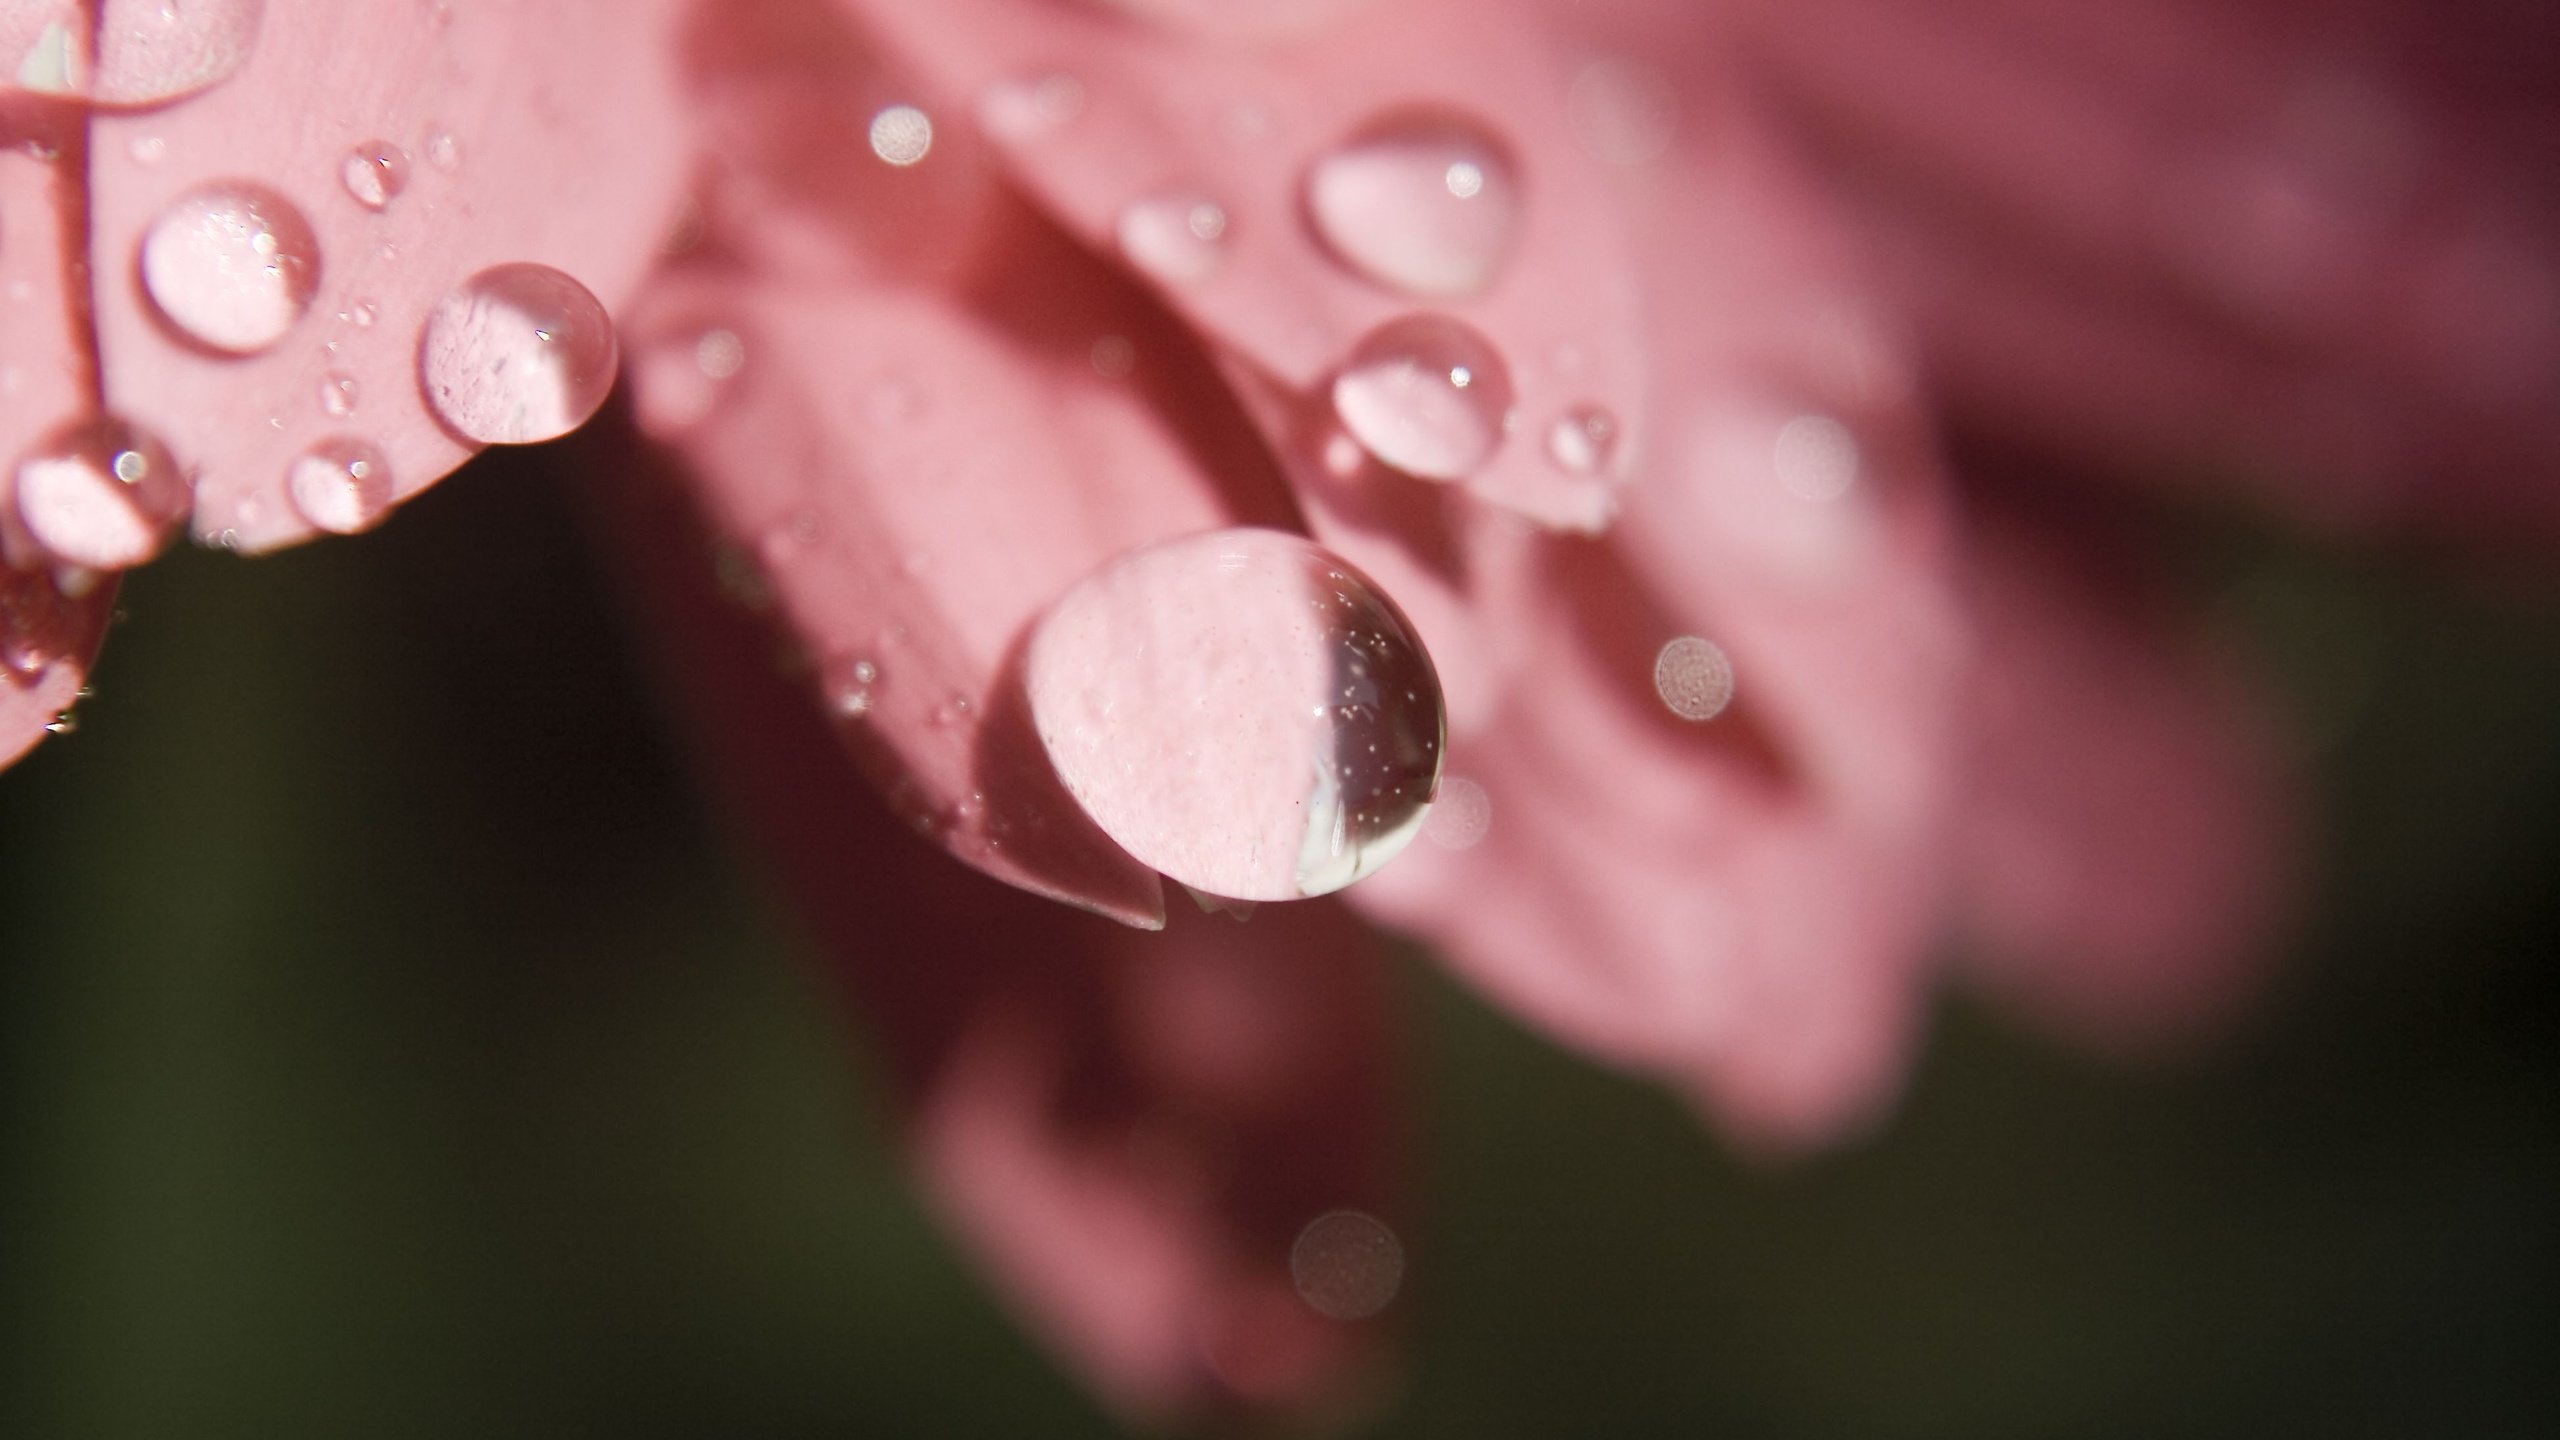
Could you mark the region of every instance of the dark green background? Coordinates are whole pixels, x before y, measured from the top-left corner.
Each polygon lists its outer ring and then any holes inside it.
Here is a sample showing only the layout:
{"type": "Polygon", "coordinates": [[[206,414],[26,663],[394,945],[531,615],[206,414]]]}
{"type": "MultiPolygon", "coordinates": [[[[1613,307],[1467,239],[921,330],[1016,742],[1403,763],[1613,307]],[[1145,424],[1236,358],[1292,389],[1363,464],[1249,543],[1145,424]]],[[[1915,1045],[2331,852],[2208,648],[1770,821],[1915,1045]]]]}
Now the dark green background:
{"type": "MultiPolygon", "coordinates": [[[[1009,1327],[920,1217],[869,1121],[861,1069],[780,917],[695,805],[541,458],[475,465],[378,534],[253,562],[189,552],[136,576],[78,734],[47,743],[0,786],[0,1432],[23,1436],[1098,1434],[1109,1424],[1009,1327]]],[[[1377,1433],[1466,1437],[1646,1434],[1768,1436],[2536,1435],[2560,1432],[2554,1285],[2560,1266],[2560,1115],[2552,958],[2560,927],[2560,627],[2547,605],[2484,602],[2372,561],[2326,561],[2251,542],[2220,580],[2318,721],[2330,860],[2314,929],[2267,1012],[2225,1052],[2173,1074],[2119,1072],[2055,1050],[1950,999],[1902,1114],[1870,1144],[1782,1175],[1737,1166],[1665,1099],[1549,1050],[1415,960],[1403,967],[1426,1094],[1408,1378],[1377,1433]]]]}

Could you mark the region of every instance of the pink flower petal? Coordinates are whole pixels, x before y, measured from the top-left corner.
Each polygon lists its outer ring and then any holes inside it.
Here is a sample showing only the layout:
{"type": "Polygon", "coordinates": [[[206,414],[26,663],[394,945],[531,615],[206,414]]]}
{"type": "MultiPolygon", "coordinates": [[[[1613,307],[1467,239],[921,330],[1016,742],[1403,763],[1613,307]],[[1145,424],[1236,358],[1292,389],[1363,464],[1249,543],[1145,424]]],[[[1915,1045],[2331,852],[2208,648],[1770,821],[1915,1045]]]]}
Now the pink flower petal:
{"type": "Polygon", "coordinates": [[[1995,513],[1977,528],[1968,568],[1970,599],[1985,643],[1966,730],[1969,740],[1957,873],[1972,979],[2072,1040],[2123,1050],[2183,1039],[2230,1016],[2257,987],[2293,857],[2266,721],[2237,685],[2138,606],[2128,588],[2093,579],[2093,558],[1995,513]]]}
{"type": "Polygon", "coordinates": [[[1551,526],[1596,531],[1614,511],[1614,476],[1559,468],[1530,440],[1554,415],[1594,402],[1614,408],[1631,437],[1643,436],[1642,368],[1631,340],[1639,302],[1604,181],[1573,144],[1563,55],[1534,13],[1424,0],[1322,9],[1318,32],[1267,45],[1198,45],[1180,28],[1142,24],[1077,6],[968,0],[944,5],[859,4],[925,70],[945,104],[974,110],[1020,183],[1091,247],[1126,252],[1182,314],[1298,394],[1319,394],[1365,333],[1414,310],[1452,314],[1489,338],[1507,362],[1523,430],[1466,482],[1472,491],[1551,526]],[[1510,207],[1516,231],[1482,291],[1458,252],[1470,243],[1468,226],[1380,242],[1398,259],[1364,270],[1316,233],[1326,215],[1375,216],[1396,207],[1376,195],[1418,172],[1410,155],[1362,166],[1311,201],[1303,186],[1348,147],[1409,122],[1483,136],[1485,156],[1446,168],[1447,191],[1510,207]],[[1383,277],[1433,275],[1420,292],[1383,277]]]}
{"type": "Polygon", "coordinates": [[[97,331],[107,406],[154,431],[199,475],[194,530],[253,551],[292,542],[315,532],[294,507],[288,478],[298,458],[320,445],[356,438],[376,446],[404,500],[454,467],[474,448],[438,420],[421,393],[420,332],[431,311],[466,277],[495,264],[532,261],[564,271],[610,303],[629,291],[650,262],[688,166],[669,40],[677,0],[575,0],[498,12],[461,6],[426,9],[398,0],[270,0],[247,58],[227,80],[166,108],[97,114],[91,122],[90,178],[97,331]],[[266,253],[289,261],[290,284],[251,292],[261,270],[222,250],[255,232],[195,231],[158,267],[147,265],[146,237],[173,206],[249,188],[290,223],[267,230],[266,253]]]}
{"type": "Polygon", "coordinates": [[[758,835],[874,1029],[901,1129],[938,1209],[1036,1331],[1124,1412],[1162,1424],[1251,1411],[1338,1409],[1371,1389],[1394,1319],[1338,1319],[1346,1294],[1375,1309],[1393,1276],[1292,1275],[1292,1244],[1317,1219],[1348,1210],[1398,1224],[1388,996],[1375,942],[1328,901],[1267,908],[1245,923],[1184,908],[1160,934],[1075,915],[968,873],[881,813],[815,709],[764,658],[772,637],[744,611],[719,599],[666,478],[624,467],[594,498],[624,564],[711,773],[758,835]]]}

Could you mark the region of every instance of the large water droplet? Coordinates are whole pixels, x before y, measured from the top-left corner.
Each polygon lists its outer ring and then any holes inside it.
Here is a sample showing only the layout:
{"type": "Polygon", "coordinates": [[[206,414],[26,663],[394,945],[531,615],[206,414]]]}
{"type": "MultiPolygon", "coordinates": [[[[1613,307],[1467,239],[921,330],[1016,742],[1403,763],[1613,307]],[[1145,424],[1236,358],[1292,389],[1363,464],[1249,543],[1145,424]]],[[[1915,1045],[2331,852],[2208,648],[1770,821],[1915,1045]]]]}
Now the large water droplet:
{"type": "Polygon", "coordinates": [[[14,475],[17,504],[26,529],[59,562],[92,570],[121,570],[157,555],[191,501],[191,487],[172,456],[156,438],[119,419],[104,418],[81,422],[53,433],[23,456],[14,475]]]}
{"type": "Polygon", "coordinates": [[[139,105],[170,100],[207,87],[235,73],[252,49],[263,8],[262,0],[104,0],[97,18],[95,71],[87,90],[94,99],[110,104],[139,105]]]}
{"type": "Polygon", "coordinates": [[[445,422],[470,439],[490,443],[529,443],[555,438],[579,427],[602,403],[614,381],[617,349],[613,327],[602,305],[578,282],[550,266],[512,262],[479,272],[449,294],[429,317],[420,344],[421,378],[428,401],[445,422]]]}
{"type": "Polygon", "coordinates": [[[289,465],[286,485],[293,504],[302,517],[320,529],[343,534],[357,533],[376,525],[392,506],[393,479],[387,461],[378,447],[360,437],[338,436],[320,441],[289,465]]]}
{"type": "Polygon", "coordinates": [[[164,318],[187,338],[219,351],[244,355],[268,348],[289,332],[309,307],[320,276],[320,246],[301,210],[276,192],[247,181],[221,181],[187,192],[161,212],[141,241],[140,272],[146,293],[164,318]]]}
{"type": "Polygon", "coordinates": [[[1513,244],[1520,200],[1513,165],[1505,150],[1478,122],[1449,113],[1417,112],[1392,116],[1371,126],[1320,159],[1306,176],[1306,206],[1315,228],[1329,249],[1356,272],[1382,285],[1421,297],[1459,297],[1479,293],[1493,282],[1513,244]]]}
{"type": "Polygon", "coordinates": [[[1466,325],[1443,315],[1423,314],[1391,320],[1364,337],[1333,382],[1332,397],[1337,416],[1360,445],[1385,464],[1424,479],[1458,480],[1481,468],[1499,448],[1511,424],[1512,388],[1507,367],[1490,342],[1466,325]]]}
{"type": "Polygon", "coordinates": [[[1195,284],[1216,274],[1223,267],[1228,219],[1222,206],[1198,193],[1182,192],[1156,196],[1133,203],[1121,213],[1116,225],[1117,240],[1126,259],[1160,282],[1176,285],[1195,284]]]}
{"type": "Polygon", "coordinates": [[[343,158],[340,177],[349,194],[368,209],[380,211],[407,188],[411,174],[411,159],[403,148],[391,142],[377,139],[358,145],[343,158]]]}
{"type": "Polygon", "coordinates": [[[1235,528],[1167,542],[1122,555],[1067,592],[1040,622],[1030,645],[1025,673],[1035,724],[1062,781],[1100,827],[1138,859],[1197,891],[1243,900],[1279,900],[1332,892],[1373,871],[1405,847],[1429,809],[1443,748],[1443,708],[1437,676],[1412,626],[1387,598],[1346,562],[1297,535],[1235,528]]]}

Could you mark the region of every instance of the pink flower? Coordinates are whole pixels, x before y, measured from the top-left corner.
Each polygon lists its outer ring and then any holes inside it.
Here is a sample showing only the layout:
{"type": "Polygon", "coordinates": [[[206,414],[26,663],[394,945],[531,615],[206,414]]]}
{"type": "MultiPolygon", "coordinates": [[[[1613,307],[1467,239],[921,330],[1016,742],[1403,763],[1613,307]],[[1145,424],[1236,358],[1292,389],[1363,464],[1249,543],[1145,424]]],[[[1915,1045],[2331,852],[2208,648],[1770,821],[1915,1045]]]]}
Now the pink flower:
{"type": "MultiPolygon", "coordinates": [[[[375,523],[487,441],[548,439],[587,417],[621,361],[633,424],[591,435],[599,520],[689,704],[706,763],[763,836],[886,1045],[917,1166],[956,1229],[1049,1340],[1136,1414],[1313,1402],[1371,1371],[1400,1266],[1391,1021],[1363,917],[1411,936],[1546,1034],[1676,1089],[1738,1144],[1781,1152],[1852,1134],[1891,1100],[1945,957],[2029,1016],[2110,1048],[2156,1047],[2209,1027],[2248,995],[2289,860],[2278,751],[2249,693],[2150,570],[2136,514],[2168,496],[2276,512],[2336,533],[2546,546],[2560,517],[2560,282],[2534,17],[2146,0],[2052,13],[2002,4],[1096,0],[574,0],[495,11],[395,0],[22,1],[0,19],[0,439],[20,460],[0,482],[0,757],[15,759],[72,705],[126,569],[175,528],[253,552],[375,523]],[[1288,827],[1308,758],[1244,722],[1324,659],[1221,580],[1308,553],[1240,526],[1312,536],[1331,583],[1382,591],[1362,663],[1391,663],[1405,615],[1436,665],[1371,697],[1444,772],[1424,840],[1353,890],[1232,920],[1165,905],[1157,869],[1220,896],[1316,889],[1288,827]]],[[[1408,834],[1385,809],[1349,820],[1383,854],[1408,834]]]]}

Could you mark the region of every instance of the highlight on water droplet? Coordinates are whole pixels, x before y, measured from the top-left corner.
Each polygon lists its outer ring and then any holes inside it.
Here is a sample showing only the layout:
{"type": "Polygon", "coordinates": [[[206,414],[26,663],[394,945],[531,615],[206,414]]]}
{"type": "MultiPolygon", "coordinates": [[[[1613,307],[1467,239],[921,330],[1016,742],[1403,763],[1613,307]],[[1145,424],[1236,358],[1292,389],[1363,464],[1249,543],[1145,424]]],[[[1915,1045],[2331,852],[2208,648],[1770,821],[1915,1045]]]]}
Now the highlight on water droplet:
{"type": "Polygon", "coordinates": [[[1619,425],[1613,413],[1599,406],[1578,406],[1558,417],[1547,431],[1546,450],[1551,461],[1566,472],[1577,475],[1596,475],[1606,470],[1614,456],[1619,436],[1619,425]]]}
{"type": "Polygon", "coordinates": [[[30,535],[61,564],[99,571],[126,569],[157,555],[192,501],[191,485],[165,446],[147,432],[111,416],[76,423],[53,432],[23,455],[16,468],[14,486],[20,518],[30,535]]]}
{"type": "Polygon", "coordinates": [[[314,526],[333,533],[352,534],[371,528],[391,511],[394,479],[383,453],[370,442],[359,437],[341,435],[322,440],[291,462],[287,472],[287,491],[296,511],[314,526]]]}
{"type": "Polygon", "coordinates": [[[144,290],[159,314],[185,338],[222,353],[249,354],[271,347],[295,326],[310,305],[320,277],[320,247],[302,211],[275,191],[248,181],[218,181],[187,192],[163,210],[143,236],[138,263],[144,290]]]}
{"type": "Polygon", "coordinates": [[[1187,285],[1206,280],[1223,268],[1228,220],[1224,207],[1197,192],[1172,192],[1137,201],[1122,211],[1116,224],[1116,239],[1125,258],[1156,280],[1170,285],[1187,285]]]}
{"type": "Polygon", "coordinates": [[[411,162],[406,150],[392,142],[376,139],[359,144],[345,156],[341,164],[341,180],[348,193],[364,207],[377,211],[384,209],[407,188],[411,174],[411,162]]]}
{"type": "Polygon", "coordinates": [[[1507,365],[1490,341],[1463,323],[1441,314],[1416,314],[1386,322],[1360,341],[1332,384],[1332,399],[1338,418],[1364,449],[1390,467],[1430,480],[1459,480],[1481,468],[1498,450],[1510,428],[1513,393],[1507,365]]]}
{"type": "Polygon", "coordinates": [[[875,114],[869,125],[868,138],[871,151],[882,163],[901,168],[912,166],[927,158],[933,143],[933,127],[930,117],[922,110],[910,104],[896,104],[884,108],[875,114]]]}
{"type": "Polygon", "coordinates": [[[145,105],[171,100],[207,88],[236,72],[253,48],[263,8],[262,0],[102,0],[96,13],[95,65],[85,90],[93,100],[112,105],[145,105]]]}
{"type": "Polygon", "coordinates": [[[1305,177],[1306,214],[1328,250],[1352,270],[1375,283],[1418,297],[1453,298],[1477,294],[1494,282],[1513,245],[1520,203],[1514,163],[1486,126],[1468,117],[1443,111],[1409,111],[1378,120],[1319,159],[1305,177]]]}
{"type": "Polygon", "coordinates": [[[1735,677],[1731,661],[1720,647],[1699,636],[1680,636],[1666,643],[1657,654],[1653,677],[1655,690],[1662,703],[1678,717],[1694,723],[1710,720],[1727,708],[1734,694],[1735,677]]]}
{"type": "Polygon", "coordinates": [[[1332,892],[1372,872],[1404,848],[1429,813],[1446,734],[1440,685],[1416,631],[1389,599],[1349,564],[1296,534],[1233,528],[1165,542],[1121,555],[1069,590],[1037,624],[1026,655],[1025,678],[1035,726],[1063,784],[1099,826],[1136,858],[1192,889],[1236,900],[1283,900],[1332,892]]]}
{"type": "Polygon", "coordinates": [[[1835,501],[1846,495],[1860,476],[1861,454],[1854,435],[1845,424],[1827,415],[1803,414],[1790,419],[1781,427],[1773,448],[1772,465],[1783,488],[1801,498],[1820,502],[1835,501]]]}
{"type": "Polygon", "coordinates": [[[1393,1301],[1401,1287],[1405,1266],[1404,1248],[1391,1229],[1375,1217],[1358,1211],[1342,1210],[1323,1215],[1303,1228],[1291,1248],[1290,1269],[1293,1283],[1302,1301],[1319,1313],[1335,1320],[1357,1320],[1375,1315],[1393,1301]]]}
{"type": "Polygon", "coordinates": [[[533,443],[566,434],[585,422],[603,402],[616,376],[617,341],[608,315],[594,296],[574,279],[546,265],[518,262],[483,269],[446,296],[429,317],[420,342],[420,374],[427,401],[449,426],[470,439],[487,443],[533,443]]]}

